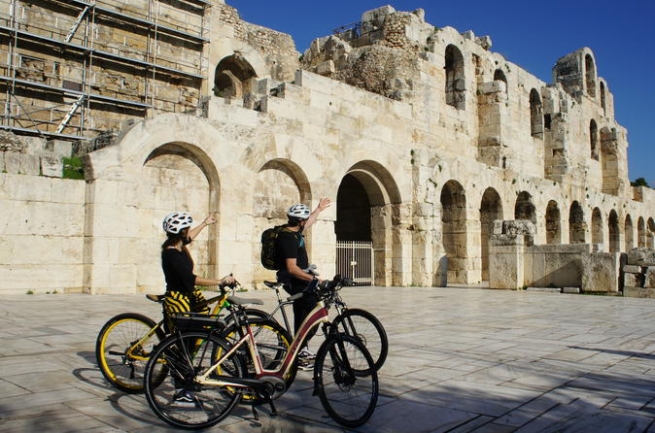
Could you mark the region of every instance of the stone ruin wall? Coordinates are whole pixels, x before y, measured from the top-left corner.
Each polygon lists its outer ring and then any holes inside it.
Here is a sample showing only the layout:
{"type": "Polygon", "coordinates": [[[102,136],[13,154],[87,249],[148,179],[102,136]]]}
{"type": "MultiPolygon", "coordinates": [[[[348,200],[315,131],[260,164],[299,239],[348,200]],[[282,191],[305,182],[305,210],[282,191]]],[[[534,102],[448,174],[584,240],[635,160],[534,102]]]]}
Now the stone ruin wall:
{"type": "MultiPolygon", "coordinates": [[[[3,152],[3,199],[20,215],[40,214],[38,219],[3,239],[14,253],[36,237],[47,248],[66,252],[49,260],[35,280],[4,278],[24,293],[26,284],[36,284],[42,290],[109,292],[154,289],[161,286],[156,260],[142,260],[158,245],[157,216],[176,203],[200,215],[212,209],[221,210],[220,237],[212,242],[208,233],[194,253],[203,272],[214,274],[228,268],[255,284],[265,277],[257,263],[257,232],[278,217],[290,197],[303,201],[307,194],[274,161],[288,159],[306,174],[313,193],[334,196],[345,167],[370,172],[397,202],[372,207],[374,242],[382,253],[378,267],[383,284],[412,285],[478,284],[483,276],[482,262],[492,259],[483,247],[480,207],[490,221],[511,219],[518,192],[529,191],[539,217],[535,224],[534,243],[547,244],[547,225],[542,215],[550,199],[558,202],[561,214],[560,242],[566,243],[573,223],[568,217],[570,203],[577,200],[584,205],[586,225],[583,241],[592,245],[591,209],[618,209],[622,223],[626,214],[653,218],[654,190],[628,186],[625,130],[614,122],[612,94],[607,91],[604,109],[575,79],[548,85],[490,50],[491,39],[449,28],[437,29],[424,22],[422,12],[397,12],[388,7],[365,13],[360,34],[341,38],[328,37],[315,41],[300,62],[308,72],[294,73],[300,58],[290,37],[240,20],[234,9],[219,2],[212,10],[208,83],[213,82],[219,60],[237,53],[254,68],[249,105],[243,99],[211,97],[211,84],[199,94],[209,100],[203,118],[162,118],[154,109],[151,120],[121,132],[122,142],[89,155],[87,183],[58,178],[57,164],[44,162],[65,146],[56,141],[30,145],[18,152],[3,152]],[[148,146],[165,146],[173,138],[200,147],[220,169],[221,203],[200,204],[205,196],[216,197],[211,185],[199,185],[206,176],[191,159],[179,161],[184,149],[172,147],[170,154],[142,161],[131,159],[148,146]],[[605,180],[600,162],[590,157],[586,120],[596,118],[600,127],[613,131],[605,146],[616,153],[616,182],[606,181],[608,193],[598,188],[605,180]],[[445,92],[447,78],[443,67],[449,45],[457,46],[465,59],[451,93],[445,92]],[[549,130],[531,132],[529,89],[539,91],[543,113],[552,116],[549,130]],[[175,193],[166,191],[164,180],[180,179],[179,173],[186,173],[174,191],[193,189],[192,200],[177,203],[175,193]],[[240,223],[229,203],[242,203],[254,203],[249,225],[240,223]],[[62,200],[75,216],[66,228],[54,227],[62,200]],[[119,236],[117,222],[126,215],[138,222],[137,228],[119,236]],[[489,186],[498,193],[500,200],[487,205],[485,191],[489,186]],[[64,277],[53,281],[45,275],[54,269],[64,277]],[[42,191],[37,198],[25,194],[31,189],[42,191]],[[505,80],[493,78],[499,69],[505,80]],[[31,161],[21,168],[17,161],[31,161]]],[[[328,214],[310,240],[317,260],[329,262],[335,238],[330,227],[336,215],[328,214]]],[[[25,276],[36,264],[23,254],[7,255],[2,275],[12,277],[19,267],[25,276]]],[[[580,66],[580,57],[594,54],[585,48],[562,60],[580,66]]],[[[598,244],[609,245],[606,226],[598,244]]]]}

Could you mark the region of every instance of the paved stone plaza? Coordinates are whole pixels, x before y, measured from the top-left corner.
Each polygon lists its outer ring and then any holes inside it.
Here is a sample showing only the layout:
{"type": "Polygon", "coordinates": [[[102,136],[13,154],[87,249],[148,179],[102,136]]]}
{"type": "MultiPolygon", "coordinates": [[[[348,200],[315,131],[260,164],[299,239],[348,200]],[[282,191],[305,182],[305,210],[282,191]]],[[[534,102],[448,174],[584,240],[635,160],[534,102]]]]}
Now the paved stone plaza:
{"type": "MultiPolygon", "coordinates": [[[[357,431],[370,432],[655,432],[655,300],[631,298],[465,288],[391,288],[363,287],[344,289],[343,296],[351,305],[368,309],[382,319],[390,338],[390,355],[380,374],[380,400],[370,421],[357,431]]],[[[95,365],[94,350],[96,335],[105,321],[119,312],[138,311],[156,318],[160,308],[140,295],[50,295],[6,295],[0,308],[0,432],[155,432],[171,430],[150,411],[143,395],[128,395],[110,388],[95,365]]],[[[311,373],[300,372],[294,386],[276,402],[281,415],[271,419],[263,406],[257,423],[248,407],[238,408],[227,420],[210,430],[216,432],[343,432],[325,413],[317,397],[311,397],[311,373]]],[[[272,293],[260,291],[241,295],[263,298],[267,308],[273,305],[272,293]]]]}

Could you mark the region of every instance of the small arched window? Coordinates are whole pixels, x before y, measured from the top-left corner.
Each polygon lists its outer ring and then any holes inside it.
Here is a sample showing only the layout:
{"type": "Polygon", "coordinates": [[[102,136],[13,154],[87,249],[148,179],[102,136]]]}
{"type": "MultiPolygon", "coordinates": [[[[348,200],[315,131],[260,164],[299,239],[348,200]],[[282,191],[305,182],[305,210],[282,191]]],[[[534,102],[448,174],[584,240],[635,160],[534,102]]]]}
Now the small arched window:
{"type": "Polygon", "coordinates": [[[585,59],[585,81],[587,93],[589,96],[595,98],[596,96],[596,70],[594,60],[590,54],[586,54],[585,59]]]}
{"type": "Polygon", "coordinates": [[[590,142],[591,158],[595,160],[599,160],[598,135],[598,128],[596,122],[592,119],[590,123],[589,132],[590,142]]]}
{"type": "Polygon", "coordinates": [[[543,138],[544,127],[544,123],[542,103],[541,98],[539,93],[536,89],[532,89],[530,93],[530,117],[531,135],[534,137],[543,138]]]}
{"type": "Polygon", "coordinates": [[[465,109],[465,83],[464,60],[461,51],[453,45],[447,45],[445,53],[445,64],[446,82],[445,91],[447,104],[461,110],[465,109]]]}

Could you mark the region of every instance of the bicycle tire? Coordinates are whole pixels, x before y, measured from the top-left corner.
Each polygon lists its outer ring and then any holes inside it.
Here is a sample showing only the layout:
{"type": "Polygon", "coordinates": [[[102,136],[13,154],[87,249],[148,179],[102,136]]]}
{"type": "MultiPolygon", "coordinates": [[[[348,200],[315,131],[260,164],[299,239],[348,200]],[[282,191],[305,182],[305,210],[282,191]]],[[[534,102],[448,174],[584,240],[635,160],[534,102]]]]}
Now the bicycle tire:
{"type": "MultiPolygon", "coordinates": [[[[204,429],[215,425],[228,416],[240,400],[241,391],[229,386],[199,385],[195,380],[196,375],[206,371],[217,361],[216,354],[226,353],[230,345],[222,338],[212,333],[200,331],[190,331],[179,334],[172,334],[163,341],[152,354],[146,366],[144,381],[146,400],[157,416],[171,426],[184,429],[204,429]],[[190,393],[192,401],[182,405],[174,399],[181,388],[190,393]],[[165,372],[165,381],[158,380],[165,372]]],[[[244,370],[239,357],[234,354],[217,370],[219,375],[239,378],[244,377],[244,370]]]]}
{"type": "Polygon", "coordinates": [[[365,310],[359,309],[346,309],[343,313],[337,316],[333,322],[339,331],[355,337],[361,341],[366,347],[374,361],[376,370],[379,370],[385,362],[388,354],[388,338],[385,329],[379,320],[371,313],[365,310]]]}
{"type": "MultiPolygon", "coordinates": [[[[254,335],[263,369],[273,370],[280,367],[286,356],[292,342],[292,338],[284,328],[277,322],[273,320],[249,318],[249,322],[254,335]]],[[[245,368],[247,377],[255,377],[255,372],[250,355],[247,351],[248,349],[245,345],[237,352],[241,358],[242,364],[245,368]]],[[[239,339],[238,329],[236,325],[232,324],[225,329],[220,335],[227,340],[231,344],[239,339]]],[[[243,392],[242,403],[251,404],[260,404],[266,401],[252,392],[243,392]]],[[[294,381],[297,373],[297,364],[294,363],[289,372],[284,378],[285,387],[287,391],[294,381]]],[[[276,394],[274,398],[278,398],[280,394],[276,394]]]]}
{"type": "Polygon", "coordinates": [[[110,384],[119,390],[129,393],[139,393],[144,391],[143,378],[143,372],[149,356],[155,346],[166,337],[164,332],[153,319],[138,313],[131,313],[127,312],[115,316],[105,323],[97,337],[95,351],[97,363],[103,375],[110,384]],[[151,335],[137,346],[138,342],[152,331],[151,335]]]}
{"type": "Polygon", "coordinates": [[[330,417],[344,427],[353,428],[363,425],[372,416],[377,403],[379,392],[378,378],[372,357],[364,345],[356,338],[343,334],[339,334],[330,337],[322,344],[318,351],[315,362],[314,373],[315,391],[318,395],[324,408],[330,417]]]}

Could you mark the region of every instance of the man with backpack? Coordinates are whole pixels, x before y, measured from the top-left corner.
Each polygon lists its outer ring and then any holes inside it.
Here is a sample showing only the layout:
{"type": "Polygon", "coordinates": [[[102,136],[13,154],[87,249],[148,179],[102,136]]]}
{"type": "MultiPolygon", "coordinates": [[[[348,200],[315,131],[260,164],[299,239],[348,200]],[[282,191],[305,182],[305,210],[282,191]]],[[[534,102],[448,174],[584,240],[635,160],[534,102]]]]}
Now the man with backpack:
{"type": "MultiPolygon", "coordinates": [[[[277,280],[284,284],[286,290],[292,295],[305,291],[313,280],[317,280],[316,276],[306,271],[310,266],[305,244],[304,233],[316,220],[319,214],[331,204],[330,198],[321,198],[317,207],[312,213],[305,204],[297,204],[290,207],[287,213],[288,222],[278,233],[275,243],[277,266],[277,280]]],[[[303,297],[296,300],[293,305],[295,333],[299,329],[307,315],[314,307],[318,300],[315,294],[306,293],[303,297]]],[[[312,368],[315,356],[305,347],[299,354],[299,368],[307,370],[312,368]]]]}

